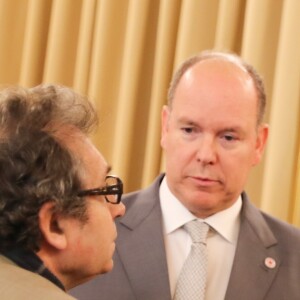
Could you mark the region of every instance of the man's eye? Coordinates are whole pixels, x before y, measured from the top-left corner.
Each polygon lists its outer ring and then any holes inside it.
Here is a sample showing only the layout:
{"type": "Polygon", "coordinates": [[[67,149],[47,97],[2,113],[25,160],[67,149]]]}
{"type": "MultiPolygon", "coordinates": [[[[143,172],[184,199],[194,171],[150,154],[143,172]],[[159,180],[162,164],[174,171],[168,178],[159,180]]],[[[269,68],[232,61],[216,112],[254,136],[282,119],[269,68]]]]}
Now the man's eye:
{"type": "Polygon", "coordinates": [[[194,130],[194,128],[192,127],[184,127],[180,129],[185,133],[189,134],[193,132],[194,130]]]}
{"type": "Polygon", "coordinates": [[[223,138],[227,141],[235,141],[237,138],[235,136],[228,134],[224,135],[223,138]]]}

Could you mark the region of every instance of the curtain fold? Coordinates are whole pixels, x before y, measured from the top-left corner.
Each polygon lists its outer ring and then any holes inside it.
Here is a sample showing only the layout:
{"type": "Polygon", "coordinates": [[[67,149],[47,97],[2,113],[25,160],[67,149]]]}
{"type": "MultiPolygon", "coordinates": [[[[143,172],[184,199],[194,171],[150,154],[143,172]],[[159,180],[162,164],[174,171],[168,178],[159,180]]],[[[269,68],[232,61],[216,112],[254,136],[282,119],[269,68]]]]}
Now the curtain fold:
{"type": "Polygon", "coordinates": [[[194,1],[188,0],[182,0],[180,15],[180,19],[176,47],[176,53],[174,63],[175,70],[179,64],[186,58],[198,52],[202,49],[209,49],[214,47],[214,40],[216,28],[218,8],[219,0],[213,0],[209,1],[203,0],[194,1]]]}
{"type": "Polygon", "coordinates": [[[113,148],[119,146],[119,143],[113,144],[116,124],[119,90],[122,70],[121,69],[125,39],[127,16],[129,1],[126,0],[119,2],[107,0],[100,1],[96,1],[94,25],[92,38],[89,76],[87,80],[88,91],[87,94],[95,104],[101,120],[99,131],[95,135],[93,139],[95,143],[110,163],[115,167],[117,166],[112,163],[113,148]]]}
{"type": "Polygon", "coordinates": [[[53,0],[51,10],[51,14],[49,26],[49,31],[47,43],[43,81],[63,84],[69,86],[73,86],[73,81],[75,65],[75,61],[77,52],[77,43],[80,20],[80,15],[82,4],[82,0],[53,0]]]}
{"type": "Polygon", "coordinates": [[[246,188],[253,202],[265,211],[300,227],[300,30],[300,1],[289,0],[101,0],[0,0],[0,86],[17,84],[30,87],[41,83],[57,83],[67,85],[88,96],[95,105],[100,118],[100,128],[92,137],[95,144],[113,167],[113,171],[124,179],[126,193],[149,185],[159,172],[164,171],[164,155],[160,146],[160,121],[161,108],[167,101],[167,91],[172,75],[181,62],[189,56],[206,49],[225,50],[235,52],[252,64],[263,77],[266,87],[268,102],[266,120],[270,125],[270,134],[266,154],[262,164],[253,170],[246,188]]]}
{"type": "Polygon", "coordinates": [[[143,172],[141,186],[146,187],[159,173],[163,167],[161,167],[161,150],[160,145],[161,121],[161,107],[167,103],[167,91],[172,75],[172,69],[175,53],[176,36],[177,34],[180,10],[180,1],[173,1],[163,0],[159,8],[159,16],[155,50],[154,51],[154,67],[152,79],[152,84],[150,96],[149,119],[147,125],[147,132],[145,149],[144,162],[142,168],[143,172]]]}
{"type": "MultiPolygon", "coordinates": [[[[262,1],[258,0],[248,1],[245,7],[244,27],[242,36],[241,51],[242,57],[253,64],[264,79],[267,97],[267,105],[266,120],[269,120],[269,109],[272,105],[272,95],[274,80],[274,75],[276,63],[277,47],[274,48],[274,45],[278,45],[281,19],[282,2],[269,0],[262,1]]],[[[264,200],[261,195],[264,184],[263,178],[265,170],[265,156],[262,163],[253,169],[247,185],[247,189],[251,197],[256,204],[260,206],[264,200]]]]}
{"type": "Polygon", "coordinates": [[[241,47],[241,40],[242,36],[245,11],[245,2],[238,0],[221,0],[218,10],[215,39],[215,47],[221,50],[230,51],[240,53],[241,47]]]}
{"type": "Polygon", "coordinates": [[[74,68],[73,87],[78,91],[84,94],[88,94],[88,88],[90,76],[90,70],[92,53],[93,45],[94,45],[93,40],[94,30],[96,19],[95,13],[97,8],[97,0],[91,0],[87,1],[83,1],[82,5],[79,22],[79,28],[77,44],[77,48],[76,57],[74,63],[74,68]]]}
{"type": "Polygon", "coordinates": [[[24,33],[24,41],[21,54],[22,55],[21,62],[19,80],[19,85],[30,86],[34,86],[40,83],[40,81],[43,75],[45,56],[47,44],[50,16],[51,16],[51,1],[30,0],[26,9],[27,13],[26,22],[24,28],[26,29],[24,33]]]}
{"type": "Polygon", "coordinates": [[[289,0],[284,2],[280,32],[274,82],[273,94],[273,98],[270,115],[270,123],[271,129],[266,160],[266,169],[264,173],[264,185],[262,195],[263,201],[261,205],[262,208],[283,219],[291,220],[291,210],[294,196],[293,189],[295,183],[297,159],[299,148],[300,100],[300,30],[299,21],[300,1],[289,0]]]}
{"type": "Polygon", "coordinates": [[[298,156],[297,173],[294,188],[295,193],[294,194],[294,199],[292,211],[292,218],[291,223],[299,227],[300,227],[300,146],[299,144],[298,151],[298,156]]]}
{"type": "Polygon", "coordinates": [[[22,54],[24,37],[26,33],[25,28],[26,18],[26,14],[23,12],[26,12],[28,7],[28,0],[21,0],[17,3],[14,1],[6,0],[2,0],[0,3],[0,84],[3,85],[19,83],[19,77],[22,58],[22,54]],[[16,3],[18,6],[16,10],[16,3]]]}
{"type": "Polygon", "coordinates": [[[127,182],[130,187],[131,178],[129,176],[129,171],[135,169],[135,157],[131,155],[143,144],[143,136],[141,136],[140,128],[135,125],[132,121],[138,118],[137,111],[142,101],[146,108],[147,104],[147,99],[139,98],[139,89],[141,84],[141,78],[144,76],[148,78],[146,71],[145,61],[143,59],[143,54],[147,29],[147,23],[146,25],[148,11],[151,0],[138,1],[130,1],[128,9],[128,17],[126,27],[124,48],[123,51],[123,58],[120,66],[121,74],[118,98],[118,104],[115,108],[116,110],[115,131],[112,138],[115,146],[112,150],[113,155],[112,160],[117,171],[123,178],[129,178],[127,182]],[[134,147],[136,143],[141,143],[136,149],[134,147]],[[137,136],[140,141],[135,141],[137,136]]]}

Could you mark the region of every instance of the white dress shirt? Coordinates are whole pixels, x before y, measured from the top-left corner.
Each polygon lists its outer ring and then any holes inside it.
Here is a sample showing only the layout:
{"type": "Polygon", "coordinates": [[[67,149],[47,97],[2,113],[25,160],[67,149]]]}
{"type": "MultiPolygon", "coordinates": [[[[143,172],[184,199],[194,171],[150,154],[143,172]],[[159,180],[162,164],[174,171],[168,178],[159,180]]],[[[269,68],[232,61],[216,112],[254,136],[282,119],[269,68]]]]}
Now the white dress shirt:
{"type": "MultiPolygon", "coordinates": [[[[234,258],[238,237],[240,225],[240,211],[243,203],[240,196],[235,203],[229,208],[213,215],[203,220],[212,227],[211,228],[207,238],[208,258],[208,274],[205,300],[223,300],[225,296],[234,258]]],[[[160,200],[163,218],[163,227],[171,292],[172,297],[174,296],[177,280],[184,262],[188,255],[190,250],[192,241],[188,233],[181,227],[186,223],[196,218],[171,192],[167,185],[166,178],[164,178],[160,187],[160,200]]]]}

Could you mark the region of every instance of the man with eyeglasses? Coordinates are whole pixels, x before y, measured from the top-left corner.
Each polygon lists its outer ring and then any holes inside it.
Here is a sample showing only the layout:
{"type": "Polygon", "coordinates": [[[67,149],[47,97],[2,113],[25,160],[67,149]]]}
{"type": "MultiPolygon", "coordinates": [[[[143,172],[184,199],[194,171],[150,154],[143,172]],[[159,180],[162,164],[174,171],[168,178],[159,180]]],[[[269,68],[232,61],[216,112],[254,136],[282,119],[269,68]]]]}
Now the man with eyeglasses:
{"type": "Polygon", "coordinates": [[[103,157],[88,138],[88,134],[97,124],[96,113],[89,101],[69,88],[56,85],[41,85],[30,89],[15,87],[8,88],[0,92],[0,296],[1,300],[22,299],[50,300],[75,299],[65,292],[101,273],[109,272],[113,266],[112,256],[115,249],[116,230],[114,219],[124,214],[125,208],[121,201],[123,190],[122,180],[109,174],[110,168],[103,157]]]}
{"type": "Polygon", "coordinates": [[[81,300],[193,300],[267,300],[300,299],[300,231],[290,225],[263,213],[252,205],[244,190],[250,170],[261,161],[268,134],[268,127],[263,120],[266,99],[262,79],[251,66],[234,54],[210,51],[201,53],[185,61],[174,75],[168,94],[168,105],[162,108],[162,131],[161,144],[165,152],[166,173],[159,176],[149,188],[123,197],[128,213],[118,221],[118,238],[116,242],[115,266],[113,271],[75,289],[73,294],[81,300]]]}

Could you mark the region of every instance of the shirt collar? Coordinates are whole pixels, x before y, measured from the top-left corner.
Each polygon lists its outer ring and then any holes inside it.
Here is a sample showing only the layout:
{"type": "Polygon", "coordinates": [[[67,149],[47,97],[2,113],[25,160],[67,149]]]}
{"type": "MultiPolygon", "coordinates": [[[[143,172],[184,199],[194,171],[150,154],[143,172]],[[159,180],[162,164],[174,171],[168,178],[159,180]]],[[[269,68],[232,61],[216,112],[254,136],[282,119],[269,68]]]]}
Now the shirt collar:
{"type": "MultiPolygon", "coordinates": [[[[160,186],[160,202],[162,211],[164,228],[166,234],[170,234],[181,227],[188,222],[196,218],[171,192],[167,184],[166,178],[165,176],[160,186]]],[[[205,219],[200,219],[208,224],[226,240],[231,243],[235,243],[237,242],[240,224],[240,215],[242,204],[242,200],[240,195],[232,206],[209,217],[205,219]]]]}

